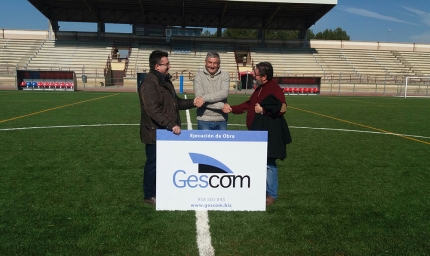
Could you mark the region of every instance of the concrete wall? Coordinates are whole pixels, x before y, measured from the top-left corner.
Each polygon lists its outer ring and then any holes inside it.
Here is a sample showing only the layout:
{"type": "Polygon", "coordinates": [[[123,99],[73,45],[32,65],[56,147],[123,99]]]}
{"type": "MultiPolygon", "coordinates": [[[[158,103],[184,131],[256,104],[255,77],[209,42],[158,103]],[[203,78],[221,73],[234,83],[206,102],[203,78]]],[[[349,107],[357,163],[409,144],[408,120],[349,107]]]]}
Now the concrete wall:
{"type": "Polygon", "coordinates": [[[344,49],[348,49],[371,50],[382,50],[407,51],[426,52],[430,52],[430,44],[405,43],[374,42],[352,41],[332,40],[310,40],[310,48],[321,48],[344,49]]]}
{"type": "Polygon", "coordinates": [[[0,38],[6,38],[25,39],[48,39],[48,31],[42,30],[18,30],[4,29],[0,29],[0,38]]]}

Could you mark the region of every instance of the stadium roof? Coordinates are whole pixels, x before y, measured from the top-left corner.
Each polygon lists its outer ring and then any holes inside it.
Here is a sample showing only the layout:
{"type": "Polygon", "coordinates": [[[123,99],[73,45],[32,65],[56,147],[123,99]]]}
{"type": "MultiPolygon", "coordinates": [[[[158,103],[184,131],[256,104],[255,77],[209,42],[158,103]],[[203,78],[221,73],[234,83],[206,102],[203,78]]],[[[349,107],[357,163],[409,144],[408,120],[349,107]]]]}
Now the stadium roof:
{"type": "Polygon", "coordinates": [[[301,0],[279,1],[231,0],[225,1],[213,0],[29,0],[43,15],[53,22],[87,22],[129,24],[155,24],[167,26],[195,27],[273,29],[280,30],[300,30],[307,29],[314,24],[337,4],[337,0],[301,0]]]}

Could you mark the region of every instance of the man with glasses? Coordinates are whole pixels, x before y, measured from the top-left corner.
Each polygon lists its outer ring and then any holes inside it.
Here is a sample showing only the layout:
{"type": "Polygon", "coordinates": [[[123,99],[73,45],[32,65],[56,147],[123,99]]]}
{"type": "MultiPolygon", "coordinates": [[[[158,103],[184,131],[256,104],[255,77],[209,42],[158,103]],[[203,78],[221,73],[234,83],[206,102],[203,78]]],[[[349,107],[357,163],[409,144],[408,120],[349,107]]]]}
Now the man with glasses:
{"type": "Polygon", "coordinates": [[[223,113],[224,103],[227,103],[227,97],[229,92],[230,82],[230,74],[221,70],[220,65],[221,64],[220,55],[216,52],[209,52],[206,57],[205,61],[205,65],[202,71],[199,71],[194,78],[194,89],[196,101],[198,107],[197,112],[197,120],[198,130],[227,130],[227,114],[223,113]]]}
{"type": "Polygon", "coordinates": [[[228,113],[241,114],[247,111],[246,122],[248,130],[264,130],[268,131],[267,166],[266,193],[266,205],[272,205],[278,196],[278,170],[276,162],[277,158],[283,160],[286,156],[286,144],[291,143],[291,136],[286,122],[283,115],[286,113],[286,100],[282,89],[276,82],[272,80],[273,76],[273,66],[268,62],[262,62],[257,64],[254,71],[257,87],[251,96],[250,99],[236,106],[231,106],[226,103],[223,112],[228,113]]]}
{"type": "Polygon", "coordinates": [[[181,123],[179,110],[192,109],[195,105],[193,99],[183,99],[177,96],[175,89],[171,81],[171,76],[169,73],[170,63],[168,57],[168,53],[160,50],[154,50],[149,57],[149,64],[150,70],[141,84],[139,92],[141,111],[140,136],[142,143],[145,143],[146,160],[144,168],[143,186],[144,194],[144,203],[156,206],[156,129],[167,129],[178,135],[181,133],[181,123]]]}

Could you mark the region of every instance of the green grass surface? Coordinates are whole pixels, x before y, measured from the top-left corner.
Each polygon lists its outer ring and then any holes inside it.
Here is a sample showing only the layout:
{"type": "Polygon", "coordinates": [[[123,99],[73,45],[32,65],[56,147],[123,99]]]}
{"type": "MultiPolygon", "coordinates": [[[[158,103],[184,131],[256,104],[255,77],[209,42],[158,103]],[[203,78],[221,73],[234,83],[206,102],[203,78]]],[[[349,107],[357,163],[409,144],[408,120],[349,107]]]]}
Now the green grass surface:
{"type": "MultiPolygon", "coordinates": [[[[416,98],[352,97],[288,96],[287,120],[291,128],[293,143],[288,146],[288,158],[278,162],[280,186],[278,201],[264,212],[209,212],[209,224],[216,255],[428,255],[430,248],[430,99],[416,98]]],[[[139,139],[140,110],[137,93],[63,92],[32,92],[0,91],[0,255],[198,255],[195,226],[195,213],[191,211],[164,212],[143,204],[142,181],[144,158],[144,146],[139,139]],[[98,124],[121,124],[125,125],[91,126],[98,124]]],[[[244,130],[245,115],[229,115],[229,129],[244,130]]],[[[250,95],[229,95],[229,103],[236,104],[245,101],[250,95]]],[[[252,152],[240,152],[237,161],[243,161],[252,156],[252,152]]],[[[195,124],[195,111],[191,110],[191,119],[195,124]]]]}

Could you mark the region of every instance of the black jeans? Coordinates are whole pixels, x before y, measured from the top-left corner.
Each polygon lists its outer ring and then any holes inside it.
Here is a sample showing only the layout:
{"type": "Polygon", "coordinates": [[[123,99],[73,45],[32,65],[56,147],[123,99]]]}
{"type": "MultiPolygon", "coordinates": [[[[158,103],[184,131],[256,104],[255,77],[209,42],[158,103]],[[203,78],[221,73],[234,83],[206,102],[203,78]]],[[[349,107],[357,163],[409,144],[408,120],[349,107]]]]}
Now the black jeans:
{"type": "Polygon", "coordinates": [[[156,145],[154,144],[146,144],[145,148],[146,154],[146,159],[147,159],[145,163],[144,170],[143,185],[144,199],[148,199],[152,197],[156,197],[156,145]]]}

